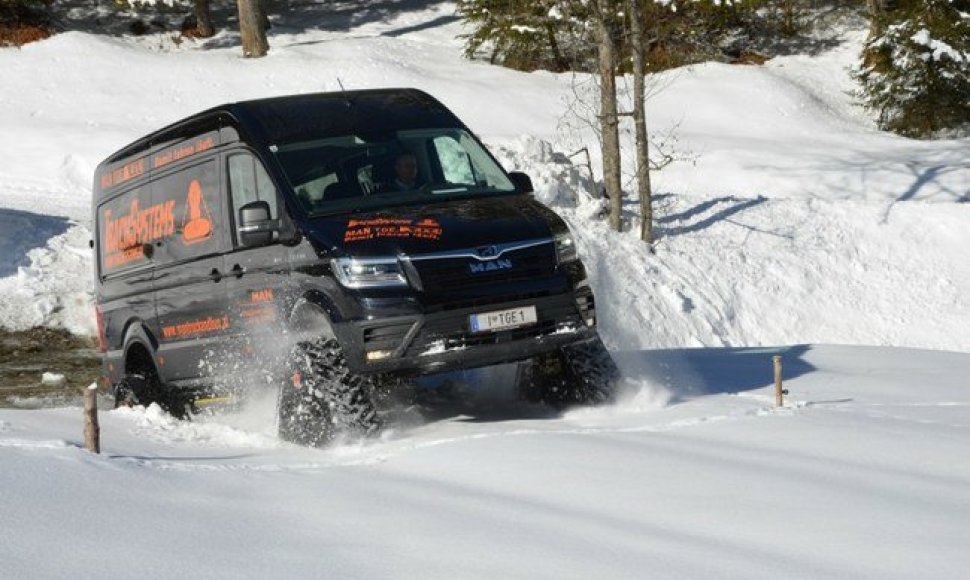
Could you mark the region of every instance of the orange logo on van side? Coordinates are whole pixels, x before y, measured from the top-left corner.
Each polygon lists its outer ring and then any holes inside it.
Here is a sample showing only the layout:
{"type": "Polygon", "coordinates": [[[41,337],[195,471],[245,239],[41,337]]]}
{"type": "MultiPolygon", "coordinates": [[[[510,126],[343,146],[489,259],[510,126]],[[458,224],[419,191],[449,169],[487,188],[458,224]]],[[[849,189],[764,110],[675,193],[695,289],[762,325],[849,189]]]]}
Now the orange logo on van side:
{"type": "Polygon", "coordinates": [[[213,229],[210,213],[203,196],[201,185],[198,180],[193,180],[189,186],[186,204],[186,209],[183,216],[183,223],[182,236],[185,243],[190,244],[201,242],[211,237],[213,229]]]}
{"type": "Polygon", "coordinates": [[[101,176],[100,182],[102,189],[107,189],[137,177],[144,174],[146,169],[145,159],[139,159],[109,171],[107,169],[101,176]]]}
{"type": "Polygon", "coordinates": [[[174,206],[176,201],[167,201],[141,209],[139,199],[133,199],[127,214],[114,218],[111,208],[104,211],[105,235],[105,266],[116,267],[143,257],[141,245],[163,238],[175,232],[174,206]]]}
{"type": "Polygon", "coordinates": [[[157,169],[174,162],[211,149],[215,146],[215,140],[212,136],[208,136],[197,139],[193,142],[170,148],[158,153],[154,156],[152,165],[154,169],[157,169]]]}

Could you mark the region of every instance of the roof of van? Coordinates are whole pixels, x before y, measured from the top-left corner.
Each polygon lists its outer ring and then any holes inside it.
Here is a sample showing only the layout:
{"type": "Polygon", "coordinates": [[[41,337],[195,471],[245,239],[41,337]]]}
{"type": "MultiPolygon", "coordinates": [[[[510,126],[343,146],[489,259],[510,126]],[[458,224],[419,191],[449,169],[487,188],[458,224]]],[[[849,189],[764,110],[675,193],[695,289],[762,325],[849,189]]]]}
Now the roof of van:
{"type": "Polygon", "coordinates": [[[212,124],[215,119],[223,119],[237,128],[244,138],[268,145],[302,141],[329,135],[364,134],[381,130],[454,127],[465,127],[444,105],[423,91],[397,88],[293,95],[245,101],[220,105],[185,118],[143,137],[119,150],[103,161],[101,165],[108,165],[144,152],[155,146],[192,135],[194,128],[212,124]]]}

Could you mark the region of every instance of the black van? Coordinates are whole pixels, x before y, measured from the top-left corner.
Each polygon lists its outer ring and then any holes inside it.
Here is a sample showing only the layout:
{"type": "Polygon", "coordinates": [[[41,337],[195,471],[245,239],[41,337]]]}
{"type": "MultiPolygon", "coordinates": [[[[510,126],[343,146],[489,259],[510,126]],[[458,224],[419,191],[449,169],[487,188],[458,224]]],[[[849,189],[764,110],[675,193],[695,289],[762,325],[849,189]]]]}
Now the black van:
{"type": "Polygon", "coordinates": [[[266,370],[281,360],[280,435],[288,440],[318,446],[339,433],[372,433],[381,426],[373,401],[377,389],[393,389],[406,376],[525,360],[518,375],[523,398],[560,407],[608,401],[617,370],[596,334],[593,296],[569,231],[560,218],[533,198],[531,180],[523,173],[506,173],[470,130],[437,100],[418,90],[395,89],[292,96],[228,104],[202,112],[142,138],[109,157],[96,170],[93,198],[96,247],[96,306],[106,383],[113,385],[118,402],[158,402],[178,415],[213,384],[219,373],[241,361],[266,370]]]}

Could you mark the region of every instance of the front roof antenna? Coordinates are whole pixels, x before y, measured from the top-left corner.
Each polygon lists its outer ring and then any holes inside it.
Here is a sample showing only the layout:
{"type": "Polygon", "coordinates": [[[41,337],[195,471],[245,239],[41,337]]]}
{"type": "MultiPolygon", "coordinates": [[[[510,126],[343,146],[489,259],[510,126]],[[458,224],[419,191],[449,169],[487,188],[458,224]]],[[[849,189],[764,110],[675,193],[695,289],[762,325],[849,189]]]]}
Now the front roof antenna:
{"type": "Polygon", "coordinates": [[[342,82],[339,77],[336,77],[337,82],[341,90],[341,92],[345,93],[345,103],[348,107],[348,108],[352,106],[353,103],[351,102],[350,98],[346,96],[346,90],[342,83],[342,82]]]}

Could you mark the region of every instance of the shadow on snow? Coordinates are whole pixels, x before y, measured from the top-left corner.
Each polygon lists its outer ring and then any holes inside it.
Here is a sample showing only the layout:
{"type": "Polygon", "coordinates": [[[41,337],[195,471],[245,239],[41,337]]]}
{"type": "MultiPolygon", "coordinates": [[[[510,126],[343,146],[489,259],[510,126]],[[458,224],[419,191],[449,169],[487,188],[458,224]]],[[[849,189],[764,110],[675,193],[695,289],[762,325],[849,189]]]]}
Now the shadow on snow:
{"type": "MultiPolygon", "coordinates": [[[[271,25],[267,32],[270,48],[322,43],[326,41],[285,43],[279,36],[299,33],[311,30],[345,33],[364,25],[389,22],[402,14],[421,11],[445,3],[445,0],[342,0],[333,1],[311,0],[264,0],[264,6],[271,25]]],[[[156,4],[126,4],[113,7],[95,6],[80,0],[67,0],[58,4],[57,25],[59,29],[115,36],[131,35],[139,22],[143,34],[164,33],[178,35],[187,19],[194,22],[194,10],[191,4],[180,5],[156,4]]],[[[240,47],[236,1],[216,0],[210,3],[210,15],[217,34],[210,39],[201,39],[201,47],[207,49],[240,47]]],[[[377,32],[373,35],[393,37],[446,25],[459,20],[455,15],[445,15],[428,21],[377,32]]]]}
{"type": "Polygon", "coordinates": [[[48,240],[67,231],[70,224],[68,218],[38,214],[17,210],[0,208],[0,231],[12,234],[0,237],[0,278],[15,274],[19,267],[28,265],[27,253],[32,249],[45,246],[48,240]]]}
{"type": "MultiPolygon", "coordinates": [[[[782,355],[783,380],[787,381],[812,372],[816,369],[802,358],[811,347],[806,344],[776,347],[722,348],[683,348],[617,352],[613,354],[625,378],[639,384],[644,388],[661,387],[670,393],[670,405],[700,396],[758,390],[774,384],[773,355],[782,355]]],[[[464,422],[491,422],[525,420],[559,419],[562,414],[545,405],[525,404],[518,399],[514,384],[514,364],[496,367],[440,374],[420,379],[414,403],[421,408],[422,419],[428,422],[457,418],[464,422]]]]}
{"type": "Polygon", "coordinates": [[[802,358],[811,347],[806,344],[780,347],[740,348],[685,348],[619,352],[613,355],[628,379],[665,388],[671,395],[671,404],[699,396],[757,390],[773,385],[774,381],[772,356],[777,354],[782,356],[783,380],[787,381],[814,371],[814,367],[802,358]]]}

